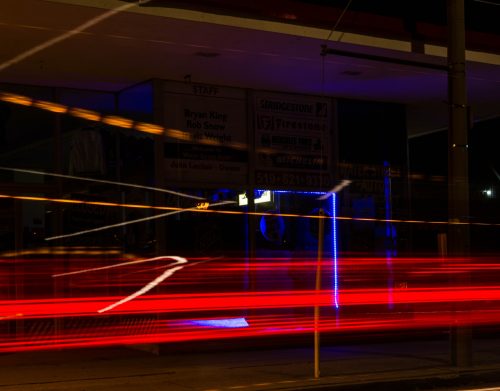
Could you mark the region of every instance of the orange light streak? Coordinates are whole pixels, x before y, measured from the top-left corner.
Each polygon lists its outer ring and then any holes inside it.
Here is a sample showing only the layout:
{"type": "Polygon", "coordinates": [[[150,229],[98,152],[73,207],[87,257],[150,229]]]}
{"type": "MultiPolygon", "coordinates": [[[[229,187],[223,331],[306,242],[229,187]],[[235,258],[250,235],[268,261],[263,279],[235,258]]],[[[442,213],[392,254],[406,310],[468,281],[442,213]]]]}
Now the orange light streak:
{"type": "Polygon", "coordinates": [[[68,111],[68,107],[61,104],[45,101],[35,101],[33,104],[35,107],[48,111],[60,114],[66,113],[68,111]]]}
{"type": "Polygon", "coordinates": [[[21,200],[30,201],[45,202],[49,202],[71,204],[80,204],[101,206],[112,207],[120,207],[129,208],[144,209],[171,210],[175,211],[180,210],[184,210],[183,208],[163,206],[158,206],[138,204],[129,204],[99,201],[90,201],[71,199],[51,198],[47,197],[35,196],[18,196],[12,195],[0,194],[0,198],[5,198],[21,200]]]}
{"type": "Polygon", "coordinates": [[[202,144],[216,146],[222,145],[223,144],[219,141],[214,139],[204,138],[200,138],[202,139],[198,139],[197,141],[202,144]]]}
{"type": "Polygon", "coordinates": [[[102,120],[103,123],[114,126],[130,129],[133,127],[133,121],[129,119],[122,117],[111,115],[104,117],[102,120]]]}
{"type": "MultiPolygon", "coordinates": [[[[183,211],[190,211],[200,213],[211,213],[231,215],[276,216],[298,218],[321,219],[332,219],[335,217],[324,215],[315,215],[287,213],[251,212],[242,211],[226,210],[203,209],[195,206],[194,208],[185,208],[135,204],[126,204],[109,202],[89,201],[30,196],[20,196],[0,194],[0,198],[7,198],[31,201],[37,201],[61,203],[97,205],[102,206],[132,208],[183,211]]],[[[335,220],[352,221],[375,222],[388,223],[426,224],[449,225],[467,225],[490,226],[500,226],[500,223],[469,222],[453,221],[439,221],[417,220],[390,219],[370,218],[362,218],[342,216],[336,216],[335,220]]],[[[236,202],[230,201],[231,204],[236,202]]]]}
{"type": "Polygon", "coordinates": [[[170,129],[166,129],[165,134],[168,137],[180,140],[189,141],[191,140],[191,134],[182,130],[174,129],[168,128],[170,129]]]}
{"type": "Polygon", "coordinates": [[[135,123],[134,128],[137,130],[141,132],[149,133],[157,135],[161,135],[163,134],[165,130],[162,126],[148,123],[138,122],[140,123],[135,123]]]}
{"type": "Polygon", "coordinates": [[[101,119],[101,115],[97,112],[85,109],[77,108],[73,108],[69,109],[68,113],[72,116],[84,119],[91,121],[99,122],[101,119]]]}
{"type": "Polygon", "coordinates": [[[120,255],[121,253],[120,249],[112,250],[104,250],[94,249],[96,250],[81,248],[71,248],[67,249],[58,247],[43,247],[45,248],[24,250],[0,253],[0,257],[6,257],[4,258],[15,257],[27,256],[40,255],[102,255],[120,255]]]}
{"type": "MultiPolygon", "coordinates": [[[[166,130],[160,125],[142,122],[135,123],[130,119],[114,115],[110,115],[104,116],[97,112],[91,110],[75,107],[69,107],[59,103],[40,100],[35,100],[26,96],[4,92],[0,92],[0,100],[11,103],[27,106],[33,106],[39,109],[52,112],[59,114],[68,114],[72,116],[96,122],[101,122],[113,126],[130,129],[134,129],[141,132],[157,135],[162,135],[166,130]]],[[[170,129],[166,132],[169,137],[184,140],[190,140],[191,136],[189,133],[174,129],[170,129]]]]}
{"type": "Polygon", "coordinates": [[[9,93],[5,92],[1,92],[3,93],[0,93],[0,99],[3,101],[15,104],[17,104],[25,106],[31,106],[33,103],[33,99],[30,98],[25,96],[9,93]]]}

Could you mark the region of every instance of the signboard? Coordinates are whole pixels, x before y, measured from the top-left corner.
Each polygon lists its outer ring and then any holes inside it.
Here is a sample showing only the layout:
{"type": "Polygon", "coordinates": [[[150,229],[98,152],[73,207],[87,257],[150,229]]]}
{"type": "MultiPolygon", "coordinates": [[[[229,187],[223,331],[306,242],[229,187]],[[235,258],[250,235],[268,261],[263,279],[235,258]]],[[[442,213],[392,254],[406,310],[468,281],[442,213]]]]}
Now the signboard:
{"type": "Polygon", "coordinates": [[[331,103],[329,99],[309,96],[279,94],[275,93],[257,92],[254,96],[255,158],[255,184],[260,187],[297,188],[306,188],[311,189],[328,188],[332,185],[331,142],[331,103]]]}
{"type": "MultiPolygon", "coordinates": [[[[271,202],[272,200],[271,191],[269,190],[265,190],[261,192],[261,193],[258,197],[254,198],[254,204],[264,203],[271,202]]],[[[248,194],[244,193],[238,195],[238,205],[240,206],[244,206],[248,205],[248,200],[247,195],[248,194]]]]}
{"type": "Polygon", "coordinates": [[[190,134],[191,141],[175,140],[166,140],[164,152],[167,179],[185,182],[206,183],[216,183],[225,185],[240,184],[246,184],[248,177],[248,151],[243,149],[237,149],[230,147],[235,143],[242,145],[247,145],[246,116],[246,100],[245,91],[238,89],[187,83],[165,82],[164,99],[165,127],[184,131],[190,134]],[[197,142],[202,140],[213,142],[209,145],[197,142]]]}

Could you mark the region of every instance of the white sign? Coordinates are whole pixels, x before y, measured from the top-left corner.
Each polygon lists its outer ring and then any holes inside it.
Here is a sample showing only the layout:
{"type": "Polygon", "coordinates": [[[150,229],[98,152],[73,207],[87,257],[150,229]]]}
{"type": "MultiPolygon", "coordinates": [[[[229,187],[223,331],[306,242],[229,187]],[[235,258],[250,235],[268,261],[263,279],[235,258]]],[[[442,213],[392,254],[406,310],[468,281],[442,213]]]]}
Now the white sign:
{"type": "Polygon", "coordinates": [[[246,103],[244,91],[231,88],[170,82],[165,84],[164,102],[165,124],[166,128],[176,129],[188,132],[191,136],[189,141],[177,140],[165,140],[165,151],[166,177],[177,181],[186,182],[226,184],[226,185],[247,183],[248,159],[248,151],[231,147],[235,145],[247,145],[246,116],[246,103]]]}
{"type": "MultiPolygon", "coordinates": [[[[254,203],[257,204],[262,203],[271,202],[271,191],[267,190],[265,192],[264,190],[260,197],[254,199],[254,203]]],[[[248,199],[246,193],[242,194],[239,194],[238,200],[238,204],[239,206],[243,206],[248,205],[248,199]]]]}

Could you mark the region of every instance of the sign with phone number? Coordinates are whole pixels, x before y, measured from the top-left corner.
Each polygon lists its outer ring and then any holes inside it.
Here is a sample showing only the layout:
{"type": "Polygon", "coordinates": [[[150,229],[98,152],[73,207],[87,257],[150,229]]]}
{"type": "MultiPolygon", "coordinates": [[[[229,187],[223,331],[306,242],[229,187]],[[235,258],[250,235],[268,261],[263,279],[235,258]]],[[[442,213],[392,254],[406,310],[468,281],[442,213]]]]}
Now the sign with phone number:
{"type": "Polygon", "coordinates": [[[255,171],[255,182],[256,186],[274,188],[278,187],[285,188],[308,188],[312,190],[315,189],[319,190],[322,189],[330,189],[332,184],[332,179],[330,175],[324,174],[322,175],[310,173],[273,172],[267,171],[255,171]]]}

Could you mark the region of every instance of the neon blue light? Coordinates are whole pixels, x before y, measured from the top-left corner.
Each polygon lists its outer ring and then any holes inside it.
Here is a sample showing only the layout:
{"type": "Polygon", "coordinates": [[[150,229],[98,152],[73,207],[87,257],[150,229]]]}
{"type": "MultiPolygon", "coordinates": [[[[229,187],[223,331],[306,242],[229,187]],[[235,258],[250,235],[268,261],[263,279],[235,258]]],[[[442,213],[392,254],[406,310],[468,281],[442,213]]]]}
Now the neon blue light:
{"type": "Polygon", "coordinates": [[[334,298],[335,306],[338,310],[339,307],[338,288],[338,275],[337,252],[337,235],[336,212],[336,194],[332,192],[332,224],[333,228],[332,241],[332,246],[334,273],[334,298]]]}
{"type": "Polygon", "coordinates": [[[272,192],[274,193],[283,194],[291,193],[296,194],[302,194],[319,195],[324,195],[328,193],[322,192],[303,191],[279,190],[276,190],[272,192]]]}
{"type": "MultiPolygon", "coordinates": [[[[331,211],[330,215],[332,216],[332,256],[334,275],[333,287],[334,295],[334,304],[337,309],[339,308],[339,294],[338,290],[339,286],[338,279],[338,258],[337,239],[336,198],[336,193],[329,193],[332,195],[331,202],[331,211]]],[[[290,193],[295,194],[318,195],[324,195],[328,193],[324,192],[302,191],[282,190],[277,190],[272,193],[284,194],[288,194],[290,193]]]]}
{"type": "Polygon", "coordinates": [[[228,319],[218,319],[208,320],[210,319],[202,320],[192,320],[185,322],[186,324],[193,325],[210,327],[223,328],[238,328],[249,327],[249,325],[245,318],[230,318],[228,319]]]}

